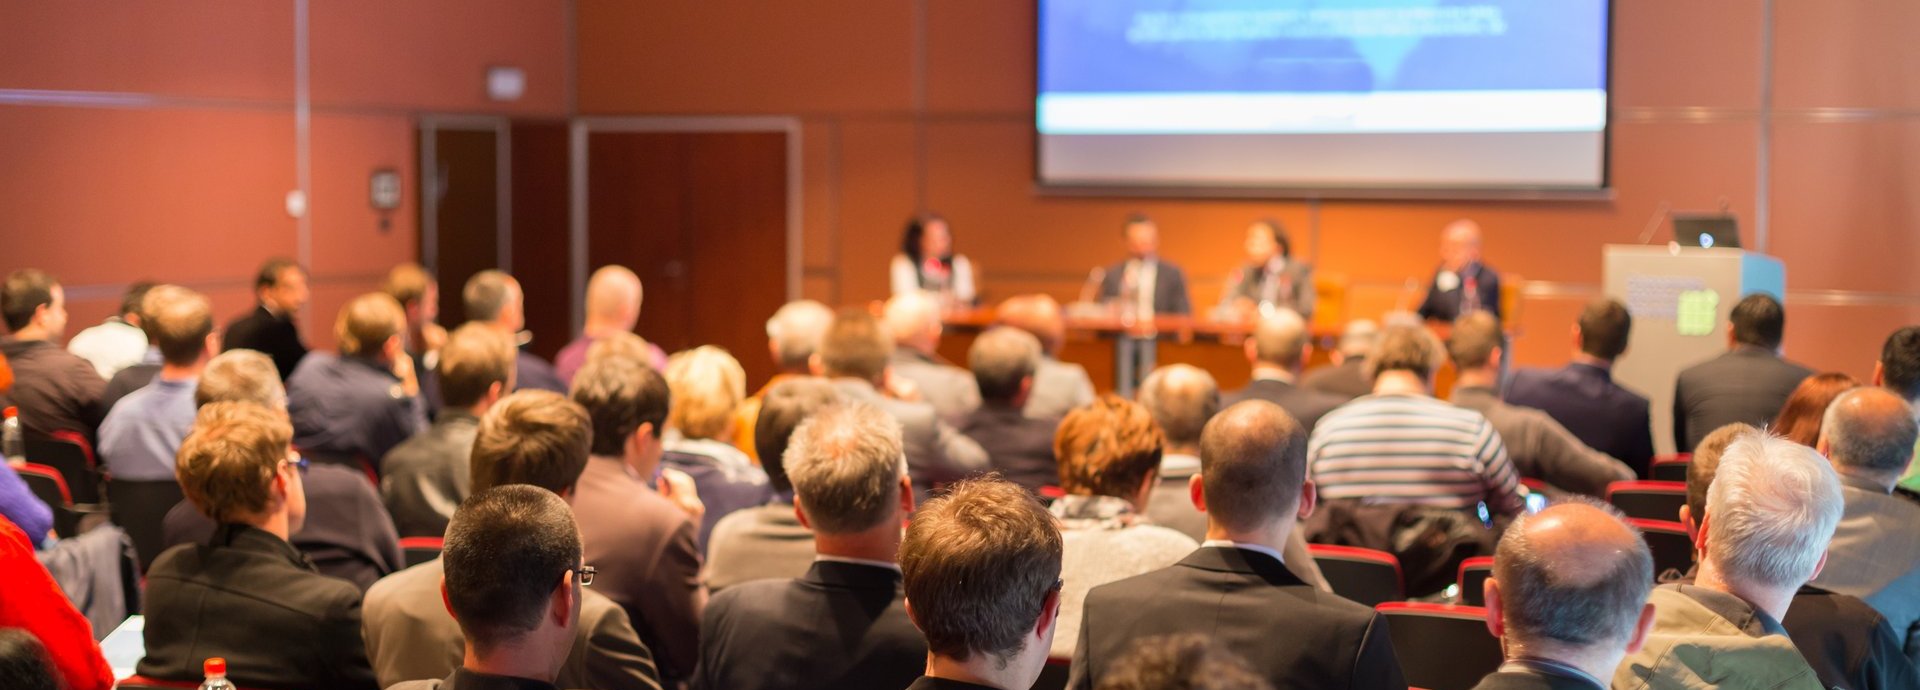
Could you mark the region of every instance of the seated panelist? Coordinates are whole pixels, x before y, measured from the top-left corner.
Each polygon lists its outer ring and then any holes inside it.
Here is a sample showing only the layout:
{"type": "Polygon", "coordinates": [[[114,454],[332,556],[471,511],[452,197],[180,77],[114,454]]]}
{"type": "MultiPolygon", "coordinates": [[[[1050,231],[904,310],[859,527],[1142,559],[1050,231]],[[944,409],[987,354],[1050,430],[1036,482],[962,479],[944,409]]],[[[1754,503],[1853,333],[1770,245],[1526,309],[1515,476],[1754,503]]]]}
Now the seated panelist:
{"type": "Polygon", "coordinates": [[[892,258],[890,266],[891,294],[895,296],[922,289],[936,295],[943,306],[971,306],[976,299],[973,269],[966,256],[952,253],[953,241],[947,221],[936,214],[914,216],[908,221],[903,234],[901,251],[892,258]]]}
{"type": "Polygon", "coordinates": [[[1229,274],[1221,303],[1222,311],[1236,310],[1245,315],[1257,310],[1263,313],[1283,308],[1292,310],[1310,320],[1316,301],[1311,265],[1292,258],[1290,237],[1278,220],[1263,218],[1248,226],[1245,245],[1247,262],[1229,274]]]}
{"type": "Polygon", "coordinates": [[[1443,231],[1441,246],[1441,262],[1429,284],[1425,298],[1416,313],[1423,319],[1451,322],[1465,313],[1477,310],[1488,310],[1498,319],[1502,319],[1500,279],[1499,274],[1483,263],[1481,257],[1481,230],[1473,220],[1461,219],[1448,224],[1443,231]]]}

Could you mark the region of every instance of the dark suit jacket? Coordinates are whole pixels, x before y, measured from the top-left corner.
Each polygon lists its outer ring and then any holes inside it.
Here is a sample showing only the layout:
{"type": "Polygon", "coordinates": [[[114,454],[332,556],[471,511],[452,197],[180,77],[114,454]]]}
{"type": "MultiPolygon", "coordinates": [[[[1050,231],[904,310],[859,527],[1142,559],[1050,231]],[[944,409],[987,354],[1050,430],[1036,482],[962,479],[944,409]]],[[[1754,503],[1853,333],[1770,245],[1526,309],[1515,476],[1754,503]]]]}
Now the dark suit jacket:
{"type": "Polygon", "coordinates": [[[547,682],[524,678],[494,675],[468,671],[463,668],[458,668],[445,680],[417,680],[394,685],[388,690],[553,690],[559,686],[547,682]]]}
{"type": "Polygon", "coordinates": [[[1372,393],[1373,384],[1366,375],[1364,367],[1365,359],[1360,357],[1349,357],[1337,365],[1325,366],[1306,372],[1301,380],[1301,387],[1339,397],[1346,401],[1372,393]]]}
{"type": "Polygon", "coordinates": [[[1861,599],[1806,585],[1795,594],[1782,625],[1795,645],[1826,687],[1850,690],[1911,689],[1920,688],[1920,676],[1903,650],[1903,641],[1883,616],[1861,599]]]}
{"type": "MultiPolygon", "coordinates": [[[[1153,301],[1155,313],[1173,315],[1189,315],[1192,310],[1185,278],[1180,268],[1162,259],[1155,259],[1157,265],[1153,301]]],[[[1101,284],[1099,299],[1103,301],[1121,297],[1127,260],[1123,260],[1108,267],[1101,284]]]]}
{"type": "Polygon", "coordinates": [[[1021,410],[989,402],[959,421],[959,431],[978,443],[986,452],[993,468],[1009,480],[1032,491],[1044,486],[1060,484],[1059,473],[1053,447],[1054,436],[1060,419],[1033,419],[1025,417],[1021,410]]]}
{"type": "Polygon", "coordinates": [[[1585,680],[1563,675],[1520,671],[1500,671],[1484,677],[1472,690],[1605,690],[1603,688],[1585,680]]]}
{"type": "Polygon", "coordinates": [[[576,486],[572,504],[581,533],[584,561],[596,566],[599,576],[592,588],[624,607],[657,662],[664,687],[689,677],[697,660],[700,613],[706,602],[706,592],[699,579],[701,556],[696,542],[698,527],[682,510],[641,481],[629,476],[620,461],[591,457],[576,486]]]}
{"type": "Polygon", "coordinates": [[[1515,372],[1503,395],[1505,401],[1511,404],[1542,410],[1588,446],[1624,462],[1640,477],[1646,477],[1654,453],[1648,399],[1613,382],[1609,370],[1582,363],[1571,363],[1560,369],[1523,369],[1515,372]]]}
{"type": "Polygon", "coordinates": [[[274,535],[250,526],[222,524],[208,543],[174,547],[155,560],[147,576],[145,655],[136,668],[139,674],[161,680],[196,681],[203,679],[202,661],[218,655],[229,660],[229,676],[237,686],[257,688],[377,688],[361,636],[361,592],[348,582],[320,575],[299,551],[274,535]]]}
{"type": "Polygon", "coordinates": [[[1302,425],[1310,433],[1321,417],[1335,408],[1345,403],[1347,399],[1331,394],[1309,389],[1279,380],[1255,378],[1246,388],[1226,396],[1223,407],[1247,400],[1264,400],[1282,407],[1302,425]]]}
{"type": "Polygon", "coordinates": [[[927,643],[906,614],[898,571],[856,563],[817,561],[803,577],[790,580],[765,580],[740,584],[716,595],[707,609],[702,626],[700,664],[692,685],[695,690],[803,690],[811,688],[897,690],[911,683],[926,667],[927,643]]]}
{"type": "Polygon", "coordinates": [[[1240,656],[1278,688],[1406,688],[1385,620],[1371,609],[1304,584],[1277,560],[1262,553],[1235,548],[1202,547],[1174,566],[1092,589],[1086,599],[1069,688],[1088,690],[1140,637],[1190,632],[1203,633],[1240,656]]]}
{"type": "Polygon", "coordinates": [[[1799,383],[1814,372],[1804,367],[1782,359],[1773,352],[1753,346],[1741,345],[1715,358],[1684,369],[1677,379],[1674,395],[1673,428],[1677,451],[1690,452],[1704,437],[1723,425],[1740,422],[1762,427],[1771,423],[1799,383]]]}
{"type": "MultiPolygon", "coordinates": [[[[363,592],[376,581],[405,567],[404,555],[391,519],[364,475],[357,470],[335,465],[312,465],[302,479],[309,509],[302,529],[290,535],[290,542],[313,563],[320,573],[352,582],[363,592]]],[[[163,519],[163,540],[166,546],[205,543],[219,526],[196,510],[190,502],[184,501],[174,506],[163,519]]]]}
{"type": "Polygon", "coordinates": [[[533,354],[522,349],[516,352],[515,391],[528,390],[546,390],[566,395],[569,391],[567,384],[561,379],[553,365],[537,355],[533,354]]]}
{"type": "MultiPolygon", "coordinates": [[[[1316,295],[1313,283],[1312,266],[1301,261],[1288,259],[1279,273],[1285,280],[1282,293],[1277,296],[1277,306],[1291,309],[1305,318],[1310,318],[1315,307],[1316,295]]],[[[1228,276],[1227,285],[1223,292],[1223,304],[1244,298],[1258,305],[1266,293],[1268,274],[1265,265],[1246,264],[1238,268],[1228,276]]]]}
{"type": "Polygon", "coordinates": [[[1475,283],[1477,301],[1482,309],[1489,311],[1498,319],[1502,319],[1500,277],[1497,272],[1482,263],[1474,263],[1461,277],[1461,282],[1451,290],[1442,291],[1437,288],[1438,270],[1430,279],[1425,299],[1416,312],[1422,318],[1451,322],[1459,316],[1469,272],[1475,283]]]}
{"type": "Polygon", "coordinates": [[[309,350],[301,340],[296,324],[290,319],[274,315],[262,305],[229,323],[222,338],[224,350],[250,349],[262,352],[272,358],[283,381],[289,378],[309,350]]]}

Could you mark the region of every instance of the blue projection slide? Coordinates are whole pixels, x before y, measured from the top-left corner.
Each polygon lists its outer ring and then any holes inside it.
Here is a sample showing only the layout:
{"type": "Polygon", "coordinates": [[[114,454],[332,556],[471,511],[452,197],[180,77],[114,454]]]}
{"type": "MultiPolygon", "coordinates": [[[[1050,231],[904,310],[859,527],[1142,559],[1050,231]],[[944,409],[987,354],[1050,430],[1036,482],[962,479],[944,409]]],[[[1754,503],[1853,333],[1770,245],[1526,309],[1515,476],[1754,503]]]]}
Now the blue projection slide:
{"type": "Polygon", "coordinates": [[[1605,126],[1608,10],[1606,0],[1041,0],[1038,123],[1044,134],[1600,131],[1605,126]]]}

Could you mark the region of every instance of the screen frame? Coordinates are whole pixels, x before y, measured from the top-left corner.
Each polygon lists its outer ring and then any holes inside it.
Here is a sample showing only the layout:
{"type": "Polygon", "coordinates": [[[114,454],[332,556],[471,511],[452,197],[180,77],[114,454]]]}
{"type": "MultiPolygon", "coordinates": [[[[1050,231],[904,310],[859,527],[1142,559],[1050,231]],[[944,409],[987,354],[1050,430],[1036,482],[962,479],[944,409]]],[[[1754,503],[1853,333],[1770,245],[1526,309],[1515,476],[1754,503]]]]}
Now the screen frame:
{"type": "Polygon", "coordinates": [[[1606,0],[1606,35],[1603,41],[1605,108],[1601,133],[1600,178],[1599,186],[1513,185],[1494,186],[1338,185],[1316,186],[1288,185],[1246,185],[1149,183],[1143,184],[1084,183],[1049,181],[1042,176],[1043,154],[1037,102],[1044,55],[1045,3],[1052,0],[1036,0],[1033,4],[1032,60],[1028,103],[1032,108],[1027,121],[1030,147],[1030,176],[1035,195],[1059,197],[1121,197],[1186,199],[1366,200],[1563,201],[1611,201],[1617,198],[1613,170],[1615,40],[1619,0],[1606,0]]]}

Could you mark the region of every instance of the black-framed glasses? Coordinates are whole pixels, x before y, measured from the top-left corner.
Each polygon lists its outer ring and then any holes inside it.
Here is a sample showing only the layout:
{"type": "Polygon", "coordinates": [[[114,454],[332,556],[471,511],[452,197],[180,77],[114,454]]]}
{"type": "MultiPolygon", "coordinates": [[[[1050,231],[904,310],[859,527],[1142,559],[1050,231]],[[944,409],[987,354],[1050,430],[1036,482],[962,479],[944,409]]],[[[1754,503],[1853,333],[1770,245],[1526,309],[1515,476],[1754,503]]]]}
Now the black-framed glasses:
{"type": "Polygon", "coordinates": [[[582,587],[591,586],[597,573],[597,568],[589,565],[583,565],[573,570],[577,575],[577,580],[582,587]]]}

